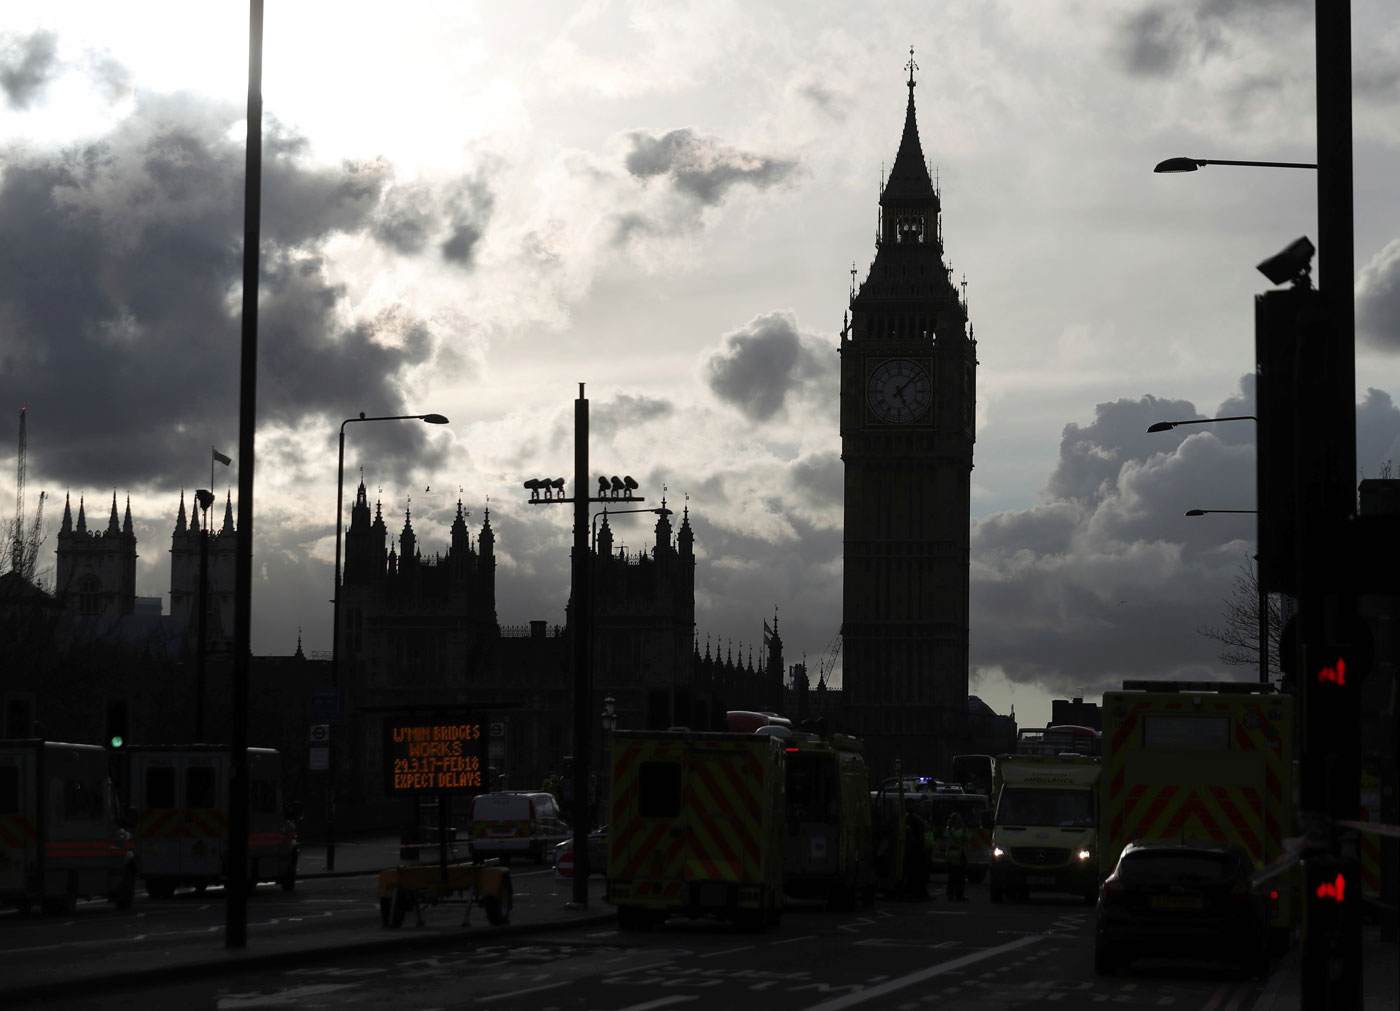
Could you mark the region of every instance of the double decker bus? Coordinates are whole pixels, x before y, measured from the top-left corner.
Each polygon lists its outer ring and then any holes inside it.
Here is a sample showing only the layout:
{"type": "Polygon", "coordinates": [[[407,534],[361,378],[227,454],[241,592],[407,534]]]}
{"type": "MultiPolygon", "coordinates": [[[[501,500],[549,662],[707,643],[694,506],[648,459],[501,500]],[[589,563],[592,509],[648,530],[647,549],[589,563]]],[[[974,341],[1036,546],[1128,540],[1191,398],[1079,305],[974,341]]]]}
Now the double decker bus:
{"type": "Polygon", "coordinates": [[[1057,725],[1041,729],[1035,728],[1022,729],[1018,733],[1016,753],[1024,755],[1049,755],[1074,754],[1094,757],[1102,755],[1102,733],[1089,727],[1070,725],[1057,725]]]}

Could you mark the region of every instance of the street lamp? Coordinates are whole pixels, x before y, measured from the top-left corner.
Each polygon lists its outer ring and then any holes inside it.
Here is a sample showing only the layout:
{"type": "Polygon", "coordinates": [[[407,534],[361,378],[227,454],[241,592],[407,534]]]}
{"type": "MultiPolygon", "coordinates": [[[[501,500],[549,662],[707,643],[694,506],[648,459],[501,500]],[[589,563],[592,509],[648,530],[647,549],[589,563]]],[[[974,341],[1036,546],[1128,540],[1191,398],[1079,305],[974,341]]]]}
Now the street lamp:
{"type": "Polygon", "coordinates": [[[1171,430],[1182,425],[1205,424],[1219,422],[1245,420],[1258,421],[1257,416],[1234,416],[1200,419],[1155,422],[1146,429],[1147,433],[1156,433],[1171,430]]]}
{"type": "Polygon", "coordinates": [[[1314,169],[1318,166],[1314,163],[1199,159],[1185,157],[1174,157],[1159,162],[1154,168],[1154,173],[1175,173],[1194,172],[1207,165],[1220,165],[1314,169]]]}
{"type": "Polygon", "coordinates": [[[589,400],[584,396],[585,384],[581,382],[575,403],[575,460],[573,496],[565,496],[563,478],[531,479],[523,485],[532,492],[528,504],[571,504],[574,508],[574,530],[571,581],[571,626],[574,684],[574,753],[572,818],[575,862],[572,897],[566,908],[588,908],[587,802],[586,793],[589,775],[592,723],[587,711],[591,706],[591,634],[589,618],[591,614],[591,569],[588,507],[590,502],[639,502],[645,500],[632,494],[639,485],[630,477],[599,478],[598,496],[589,496],[589,400]]]}
{"type": "MultiPolygon", "coordinates": [[[[337,484],[337,514],[333,595],[333,623],[331,680],[333,689],[339,690],[339,642],[341,582],[341,547],[343,523],[343,477],[345,429],[348,424],[359,422],[414,420],[437,425],[447,424],[449,419],[437,413],[413,415],[368,417],[361,411],[358,417],[347,419],[340,424],[337,484]]],[[[334,731],[328,742],[327,795],[327,871],[334,871],[334,778],[335,766],[334,731]]]]}
{"type": "MultiPolygon", "coordinates": [[[[1268,684],[1268,592],[1261,572],[1256,572],[1260,629],[1259,644],[1259,682],[1268,684]]],[[[1256,444],[1258,419],[1255,415],[1154,422],[1146,432],[1155,433],[1172,430],[1181,425],[1189,425],[1248,420],[1256,422],[1256,444]]],[[[1184,514],[1189,517],[1205,515],[1212,512],[1225,512],[1258,514],[1258,510],[1209,510],[1191,509],[1184,514]]],[[[1263,552],[1263,536],[1256,522],[1256,541],[1259,551],[1263,552]]],[[[1262,466],[1262,461],[1256,460],[1256,471],[1262,466]]]]}
{"type": "MultiPolygon", "coordinates": [[[[1263,582],[1256,574],[1257,606],[1259,614],[1259,680],[1261,684],[1268,684],[1268,631],[1269,625],[1268,594],[1263,582]]],[[[1190,509],[1185,512],[1186,517],[1196,517],[1214,513],[1257,514],[1259,510],[1223,509],[1190,509]]]]}

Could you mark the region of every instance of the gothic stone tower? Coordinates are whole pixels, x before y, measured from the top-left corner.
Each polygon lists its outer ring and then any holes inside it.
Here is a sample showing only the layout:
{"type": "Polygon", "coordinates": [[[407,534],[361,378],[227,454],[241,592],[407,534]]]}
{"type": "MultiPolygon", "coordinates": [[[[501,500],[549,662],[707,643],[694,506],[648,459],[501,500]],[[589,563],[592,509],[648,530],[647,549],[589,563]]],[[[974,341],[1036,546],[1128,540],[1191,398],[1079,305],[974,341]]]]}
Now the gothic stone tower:
{"type": "Polygon", "coordinates": [[[82,499],[75,527],[70,504],[66,499],[63,520],[57,540],[57,567],[56,592],[67,608],[81,615],[113,618],[134,614],[137,552],[129,501],[126,508],[124,521],[119,522],[115,492],[106,531],[89,531],[82,499]]]}
{"type": "Polygon", "coordinates": [[[881,193],[876,254],[867,279],[853,293],[841,345],[840,426],[845,477],[842,656],[845,714],[853,729],[866,738],[867,756],[873,775],[892,775],[899,759],[906,774],[938,775],[946,772],[964,729],[967,708],[970,475],[973,463],[976,356],[965,309],[943,258],[940,199],[927,170],[918,135],[914,98],[916,64],[910,60],[905,124],[896,159],[881,193]]]}

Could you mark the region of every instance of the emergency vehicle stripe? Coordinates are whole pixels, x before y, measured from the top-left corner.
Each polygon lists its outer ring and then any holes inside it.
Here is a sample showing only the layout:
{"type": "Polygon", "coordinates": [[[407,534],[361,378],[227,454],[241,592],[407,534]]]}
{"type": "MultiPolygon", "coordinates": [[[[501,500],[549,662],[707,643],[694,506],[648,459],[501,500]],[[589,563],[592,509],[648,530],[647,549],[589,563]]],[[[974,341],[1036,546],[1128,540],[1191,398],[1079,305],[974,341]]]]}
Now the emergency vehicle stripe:
{"type": "MultiPolygon", "coordinates": [[[[1218,806],[1233,826],[1242,844],[1251,854],[1260,852],[1259,836],[1252,826],[1248,823],[1236,804],[1236,799],[1226,787],[1212,786],[1209,791],[1218,806]]],[[[1249,804],[1250,811],[1255,817],[1256,824],[1260,819],[1261,809],[1260,797],[1256,789],[1245,787],[1240,790],[1241,798],[1249,804]]]]}
{"type": "Polygon", "coordinates": [[[1131,838],[1147,838],[1157,833],[1152,833],[1152,828],[1158,821],[1168,803],[1174,798],[1177,788],[1171,784],[1160,788],[1156,796],[1140,819],[1131,834],[1131,838]]]}

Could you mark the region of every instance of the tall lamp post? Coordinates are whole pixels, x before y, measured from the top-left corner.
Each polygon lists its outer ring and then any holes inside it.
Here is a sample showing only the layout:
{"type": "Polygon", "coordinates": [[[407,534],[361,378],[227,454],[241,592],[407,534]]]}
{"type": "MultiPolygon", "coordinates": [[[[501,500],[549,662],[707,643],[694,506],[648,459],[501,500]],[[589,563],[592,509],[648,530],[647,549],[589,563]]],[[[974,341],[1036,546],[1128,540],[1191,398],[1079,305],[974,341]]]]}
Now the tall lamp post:
{"type": "MultiPolygon", "coordinates": [[[[1256,572],[1259,614],[1259,661],[1258,670],[1260,683],[1268,683],[1268,593],[1261,573],[1256,572]]],[[[1253,415],[1155,422],[1147,428],[1147,433],[1155,433],[1172,430],[1178,426],[1247,420],[1256,422],[1256,443],[1258,418],[1253,415]]],[[[1184,514],[1189,517],[1215,512],[1251,513],[1257,515],[1259,510],[1207,510],[1191,509],[1184,514]]],[[[1259,552],[1263,552],[1262,532],[1256,529],[1256,541],[1259,552]]],[[[1263,467],[1262,461],[1256,460],[1256,467],[1263,467]]],[[[1157,171],[1165,171],[1159,166],[1157,171]]],[[[1264,565],[1261,558],[1259,564],[1264,565]]]]}
{"type": "Polygon", "coordinates": [[[633,494],[638,484],[630,478],[601,479],[597,496],[589,496],[589,402],[584,395],[585,384],[581,382],[575,404],[575,468],[573,497],[564,496],[564,478],[530,479],[523,484],[531,493],[529,504],[572,504],[574,515],[571,585],[571,626],[574,684],[574,751],[572,820],[575,864],[570,909],[588,908],[587,798],[592,730],[591,703],[591,673],[590,584],[589,503],[631,503],[645,501],[633,494]]]}
{"type": "MultiPolygon", "coordinates": [[[[414,420],[436,425],[447,424],[449,419],[437,413],[412,415],[367,417],[363,411],[357,417],[344,420],[340,425],[337,484],[337,512],[333,598],[333,624],[331,682],[333,690],[339,690],[339,648],[342,534],[343,524],[343,482],[345,429],[348,424],[359,422],[414,420]]],[[[335,870],[335,816],[334,793],[335,769],[335,731],[332,731],[328,744],[327,791],[326,795],[327,871],[335,870]]]]}
{"type": "MultiPolygon", "coordinates": [[[[1268,594],[1262,581],[1256,578],[1259,637],[1259,680],[1261,684],[1269,683],[1268,650],[1269,615],[1268,604],[1268,594]]],[[[1205,509],[1190,509],[1185,512],[1186,517],[1196,517],[1214,513],[1257,514],[1257,510],[1205,509]]]]}

